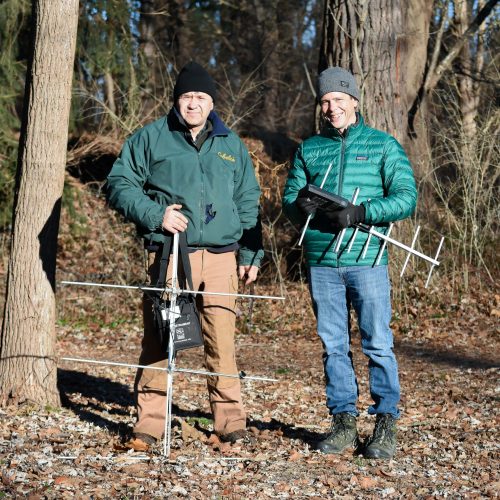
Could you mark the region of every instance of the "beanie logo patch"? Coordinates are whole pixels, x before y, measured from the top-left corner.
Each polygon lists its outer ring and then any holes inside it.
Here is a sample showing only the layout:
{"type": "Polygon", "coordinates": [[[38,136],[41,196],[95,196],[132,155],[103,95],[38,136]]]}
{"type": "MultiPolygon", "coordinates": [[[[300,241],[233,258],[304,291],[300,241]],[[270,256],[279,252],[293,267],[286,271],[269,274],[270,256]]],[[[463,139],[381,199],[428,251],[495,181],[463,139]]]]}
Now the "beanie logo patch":
{"type": "Polygon", "coordinates": [[[217,152],[218,156],[224,160],[229,161],[234,163],[236,161],[234,156],[231,155],[227,153],[221,152],[217,152]]]}
{"type": "Polygon", "coordinates": [[[349,88],[349,83],[344,81],[340,81],[340,85],[343,87],[349,88]]]}

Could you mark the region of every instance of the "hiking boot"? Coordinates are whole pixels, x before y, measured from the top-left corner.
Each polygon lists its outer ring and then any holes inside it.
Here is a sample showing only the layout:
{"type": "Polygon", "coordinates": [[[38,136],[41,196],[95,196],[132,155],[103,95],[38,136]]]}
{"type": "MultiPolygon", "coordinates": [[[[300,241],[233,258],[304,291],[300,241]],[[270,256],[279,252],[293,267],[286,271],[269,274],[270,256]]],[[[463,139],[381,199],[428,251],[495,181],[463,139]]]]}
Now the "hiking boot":
{"type": "Polygon", "coordinates": [[[131,449],[138,452],[146,452],[150,450],[150,448],[156,444],[157,440],[156,438],[148,434],[140,433],[136,433],[131,439],[127,441],[124,445],[127,449],[131,449]]]}
{"type": "Polygon", "coordinates": [[[356,448],[358,444],[358,435],[356,425],[356,416],[343,412],[333,416],[330,432],[327,437],[316,444],[316,449],[326,454],[341,454],[346,448],[356,448]]]}
{"type": "Polygon", "coordinates": [[[395,454],[397,442],[396,427],[396,419],[390,414],[377,414],[375,426],[373,434],[368,440],[363,454],[365,458],[384,459],[391,459],[395,454]]]}

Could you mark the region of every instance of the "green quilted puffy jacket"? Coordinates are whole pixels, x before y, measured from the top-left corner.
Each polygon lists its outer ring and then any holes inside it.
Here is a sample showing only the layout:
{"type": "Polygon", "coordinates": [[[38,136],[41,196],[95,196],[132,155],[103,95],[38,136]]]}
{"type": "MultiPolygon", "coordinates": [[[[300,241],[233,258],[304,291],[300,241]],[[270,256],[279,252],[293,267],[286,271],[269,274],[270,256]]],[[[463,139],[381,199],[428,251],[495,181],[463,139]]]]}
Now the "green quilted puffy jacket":
{"type": "Polygon", "coordinates": [[[167,206],[175,203],[183,205],[181,211],[188,219],[187,238],[189,246],[220,247],[240,242],[239,263],[243,265],[252,264],[259,266],[263,255],[259,214],[259,203],[260,191],[248,151],[238,136],[228,129],[213,111],[209,117],[214,128],[199,150],[185,139],[186,130],[180,123],[176,112],[173,108],[169,115],[149,124],[132,135],[126,142],[107,179],[107,198],[110,205],[135,224],[139,234],[148,243],[163,243],[165,235],[162,229],[163,216],[167,206]]]}
{"type": "MultiPolygon", "coordinates": [[[[365,125],[362,117],[358,112],[356,124],[350,126],[343,137],[334,127],[326,126],[321,133],[304,141],[296,152],[284,190],[283,209],[291,221],[302,226],[307,219],[295,203],[298,192],[308,183],[320,186],[329,165],[334,164],[322,188],[350,200],[356,188],[360,189],[356,204],[363,204],[365,208],[365,222],[370,225],[379,226],[384,233],[388,223],[406,218],[414,212],[416,206],[417,192],[413,172],[407,156],[399,143],[388,134],[365,125]]],[[[369,235],[359,231],[356,236],[350,252],[346,251],[355,229],[347,229],[338,253],[334,252],[336,236],[327,220],[318,212],[313,218],[305,235],[304,241],[307,265],[312,266],[342,267],[347,266],[370,266],[374,264],[380,247],[380,240],[372,236],[365,258],[362,260],[363,247],[369,235]]],[[[387,248],[381,259],[380,264],[387,264],[387,248]]]]}

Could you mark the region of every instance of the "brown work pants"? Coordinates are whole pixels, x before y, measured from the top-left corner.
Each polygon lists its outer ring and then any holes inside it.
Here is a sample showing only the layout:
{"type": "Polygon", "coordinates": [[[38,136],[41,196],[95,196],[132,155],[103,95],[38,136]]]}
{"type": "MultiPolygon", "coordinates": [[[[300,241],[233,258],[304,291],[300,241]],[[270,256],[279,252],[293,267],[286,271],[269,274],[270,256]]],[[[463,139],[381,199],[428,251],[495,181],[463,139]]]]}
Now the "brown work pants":
{"type": "MultiPolygon", "coordinates": [[[[197,295],[197,302],[204,339],[205,366],[208,371],[232,374],[238,374],[235,357],[235,298],[226,296],[197,295]]],[[[139,369],[136,376],[135,391],[138,418],[133,432],[148,434],[158,439],[163,435],[165,421],[166,391],[166,372],[155,370],[139,369]]],[[[231,252],[216,254],[203,249],[189,254],[194,290],[237,293],[237,274],[235,254],[231,252]]],[[[209,376],[207,382],[210,403],[214,421],[214,431],[220,435],[246,428],[246,417],[241,398],[240,381],[233,378],[209,376]]],[[[145,294],[143,302],[144,334],[139,364],[166,367],[167,353],[162,351],[154,323],[152,301],[145,294]]],[[[152,285],[157,282],[162,251],[148,254],[148,275],[152,285]]],[[[167,274],[170,278],[172,262],[170,261],[167,274]]]]}

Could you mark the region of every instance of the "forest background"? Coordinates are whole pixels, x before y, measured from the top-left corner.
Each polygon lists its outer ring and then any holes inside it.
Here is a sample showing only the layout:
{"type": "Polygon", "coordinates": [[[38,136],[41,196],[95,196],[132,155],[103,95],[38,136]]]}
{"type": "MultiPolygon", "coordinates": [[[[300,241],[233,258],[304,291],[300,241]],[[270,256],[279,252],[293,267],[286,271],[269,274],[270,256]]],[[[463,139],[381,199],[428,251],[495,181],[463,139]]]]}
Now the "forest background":
{"type": "MultiPolygon", "coordinates": [[[[397,239],[409,243],[417,225],[423,226],[417,248],[432,256],[442,234],[446,240],[429,289],[423,289],[429,267],[415,259],[402,280],[398,274],[406,255],[392,249],[395,334],[442,349],[447,343],[453,350],[457,342],[472,360],[496,352],[500,300],[498,278],[499,98],[499,14],[497,1],[458,0],[360,1],[273,0],[226,1],[80,0],[66,168],[58,249],[58,279],[138,284],[144,281],[141,246],[132,227],[104,206],[105,178],[126,137],[139,127],[168,112],[172,104],[172,90],[178,70],[192,58],[206,67],[218,82],[217,111],[231,128],[245,139],[261,183],[266,260],[257,289],[287,296],[283,310],[268,304],[241,305],[239,331],[243,334],[256,327],[258,332],[307,332],[312,339],[314,330],[298,239],[299,231],[282,216],[280,200],[289,160],[300,141],[316,131],[319,124],[314,85],[317,73],[328,66],[341,65],[356,73],[362,91],[361,108],[367,123],[395,135],[408,152],[415,170],[420,195],[417,213],[395,229],[397,239]],[[464,328],[458,319],[465,309],[475,323],[464,328]]],[[[4,0],[0,5],[0,292],[5,292],[25,80],[33,28],[32,1],[4,0]]],[[[57,297],[57,330],[59,355],[71,348],[101,350],[101,337],[119,328],[137,329],[140,298],[133,293],[88,293],[66,288],[57,297]]],[[[59,384],[64,405],[74,410],[76,396],[65,384],[59,384]]],[[[33,401],[10,400],[4,379],[1,391],[3,403],[25,404],[33,401]]],[[[46,401],[48,392],[42,386],[38,403],[46,401]]],[[[486,361],[485,371],[498,364],[486,361]]],[[[112,352],[118,359],[124,352],[112,352]]],[[[123,435],[122,425],[115,432],[123,435]]]]}
{"type": "MultiPolygon", "coordinates": [[[[484,273],[491,280],[498,269],[496,254],[498,207],[493,201],[498,189],[498,13],[495,2],[489,1],[485,23],[473,26],[485,2],[471,1],[409,1],[401,9],[391,2],[275,1],[224,2],[216,1],[91,0],[80,2],[68,151],[68,177],[102,183],[125,138],[140,126],[168,112],[171,105],[171,91],[179,68],[193,58],[206,66],[220,85],[216,108],[228,124],[242,136],[259,141],[271,164],[261,167],[256,159],[256,171],[269,170],[281,178],[295,146],[317,128],[314,88],[317,71],[339,63],[356,73],[362,89],[361,105],[367,122],[396,136],[409,152],[418,180],[421,199],[415,219],[448,238],[440,275],[467,289],[469,272],[484,273]]],[[[1,107],[0,112],[1,189],[0,224],[4,242],[10,226],[26,64],[29,56],[32,25],[30,1],[8,0],[0,6],[1,63],[0,68],[1,107]]],[[[267,228],[292,233],[283,219],[277,220],[281,184],[270,184],[265,180],[263,205],[267,228]]],[[[284,251],[282,241],[272,241],[267,247],[274,267],[284,251]]],[[[76,202],[69,180],[65,187],[64,205],[68,207],[76,202]]],[[[438,241],[435,234],[429,235],[429,243],[438,241]]],[[[292,240],[284,235],[288,249],[292,240]]]]}

